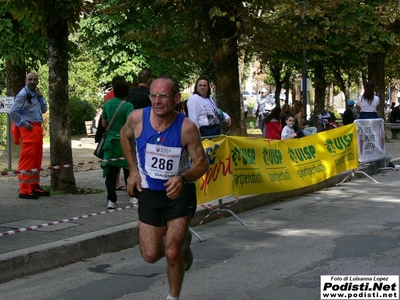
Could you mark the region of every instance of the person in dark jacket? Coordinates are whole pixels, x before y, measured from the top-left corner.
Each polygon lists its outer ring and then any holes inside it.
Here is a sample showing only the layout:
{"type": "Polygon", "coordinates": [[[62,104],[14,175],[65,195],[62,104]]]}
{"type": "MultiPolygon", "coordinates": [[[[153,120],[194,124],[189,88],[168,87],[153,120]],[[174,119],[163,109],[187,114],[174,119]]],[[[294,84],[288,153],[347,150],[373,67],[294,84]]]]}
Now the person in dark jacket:
{"type": "Polygon", "coordinates": [[[353,123],[358,117],[358,113],[356,108],[355,107],[355,103],[353,100],[349,100],[347,103],[347,107],[342,117],[343,121],[343,125],[347,125],[353,123]]]}
{"type": "Polygon", "coordinates": [[[400,105],[395,106],[395,102],[393,102],[391,106],[390,121],[390,123],[396,123],[400,122],[400,105]]]}
{"type": "Polygon", "coordinates": [[[149,88],[152,81],[152,75],[149,69],[144,69],[138,73],[138,86],[130,90],[127,97],[127,101],[133,104],[134,108],[134,109],[138,109],[146,107],[151,106],[151,102],[149,98],[150,89],[149,88]]]}
{"type": "MultiPolygon", "coordinates": [[[[399,123],[400,125],[400,105],[395,106],[395,102],[393,102],[391,106],[390,120],[389,118],[390,123],[399,123]]],[[[392,139],[396,139],[397,137],[397,135],[400,131],[399,129],[395,128],[391,128],[392,135],[392,139]]]]}

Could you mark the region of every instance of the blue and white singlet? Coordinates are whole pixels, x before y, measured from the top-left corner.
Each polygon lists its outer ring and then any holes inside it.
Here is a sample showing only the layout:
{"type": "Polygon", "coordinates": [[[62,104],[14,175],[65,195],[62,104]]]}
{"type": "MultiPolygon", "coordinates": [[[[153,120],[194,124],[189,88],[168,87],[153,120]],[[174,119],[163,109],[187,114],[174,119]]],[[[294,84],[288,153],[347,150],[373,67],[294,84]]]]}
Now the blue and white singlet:
{"type": "Polygon", "coordinates": [[[166,191],[164,183],[170,178],[184,172],[190,167],[189,160],[189,155],[187,149],[182,146],[181,139],[181,130],[183,121],[186,117],[184,114],[180,113],[169,127],[164,132],[158,132],[151,127],[150,118],[151,107],[147,107],[143,109],[142,124],[142,131],[139,137],[136,138],[136,152],[139,170],[142,182],[142,188],[148,188],[155,191],[166,191]]]}

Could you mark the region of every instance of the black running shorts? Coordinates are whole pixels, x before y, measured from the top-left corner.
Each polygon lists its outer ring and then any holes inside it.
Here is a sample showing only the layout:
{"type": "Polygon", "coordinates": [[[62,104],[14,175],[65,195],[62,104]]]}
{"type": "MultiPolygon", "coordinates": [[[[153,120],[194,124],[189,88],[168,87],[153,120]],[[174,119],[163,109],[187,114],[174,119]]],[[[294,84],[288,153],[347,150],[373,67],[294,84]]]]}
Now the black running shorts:
{"type": "Polygon", "coordinates": [[[168,221],[189,215],[193,216],[196,210],[197,205],[196,188],[194,183],[190,183],[185,185],[179,197],[175,199],[168,198],[165,191],[153,191],[149,189],[143,189],[142,192],[137,193],[136,196],[139,200],[139,209],[138,207],[139,220],[143,223],[158,227],[165,226],[168,221]]]}

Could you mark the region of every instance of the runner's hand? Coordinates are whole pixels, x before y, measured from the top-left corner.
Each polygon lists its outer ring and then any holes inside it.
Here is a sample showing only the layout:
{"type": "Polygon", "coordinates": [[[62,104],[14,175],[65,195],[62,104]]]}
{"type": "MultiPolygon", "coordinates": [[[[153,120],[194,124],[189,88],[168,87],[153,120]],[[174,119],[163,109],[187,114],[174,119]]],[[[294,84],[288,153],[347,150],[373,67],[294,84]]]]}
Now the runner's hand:
{"type": "Polygon", "coordinates": [[[168,198],[172,199],[176,199],[181,193],[183,189],[184,184],[183,179],[179,176],[173,176],[175,177],[171,177],[164,185],[166,188],[166,194],[168,198]]]}

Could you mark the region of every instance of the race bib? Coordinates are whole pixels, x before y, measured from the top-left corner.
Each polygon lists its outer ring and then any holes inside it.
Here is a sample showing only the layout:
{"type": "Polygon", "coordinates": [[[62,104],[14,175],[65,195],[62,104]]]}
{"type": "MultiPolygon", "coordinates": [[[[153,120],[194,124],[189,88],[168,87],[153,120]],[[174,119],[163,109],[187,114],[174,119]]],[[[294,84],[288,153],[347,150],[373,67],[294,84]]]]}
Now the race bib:
{"type": "Polygon", "coordinates": [[[178,174],[181,154],[181,147],[167,147],[160,145],[146,143],[145,170],[149,176],[154,179],[168,180],[170,178],[178,174]]]}

